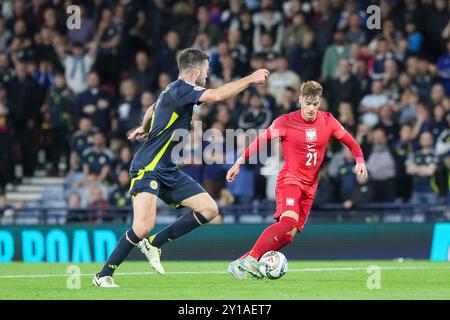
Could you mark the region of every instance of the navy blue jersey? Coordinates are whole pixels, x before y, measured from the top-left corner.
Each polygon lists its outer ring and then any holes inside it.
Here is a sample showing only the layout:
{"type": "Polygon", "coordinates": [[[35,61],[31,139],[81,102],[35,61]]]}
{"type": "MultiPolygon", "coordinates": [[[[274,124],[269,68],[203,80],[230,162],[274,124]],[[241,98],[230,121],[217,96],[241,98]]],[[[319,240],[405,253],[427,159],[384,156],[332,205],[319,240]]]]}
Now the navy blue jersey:
{"type": "MultiPolygon", "coordinates": [[[[409,155],[406,164],[415,164],[419,166],[426,166],[432,164],[437,164],[439,159],[435,156],[433,152],[426,152],[419,150],[409,155]]],[[[425,176],[413,175],[414,186],[414,190],[421,192],[433,192],[432,185],[434,179],[433,176],[425,176]]]]}
{"type": "Polygon", "coordinates": [[[189,83],[179,79],[168,85],[166,89],[159,95],[151,120],[149,135],[147,139],[134,156],[130,169],[130,175],[139,179],[147,172],[155,170],[164,171],[170,171],[175,169],[176,165],[173,160],[171,155],[173,147],[180,142],[176,141],[172,141],[174,134],[177,129],[185,129],[187,133],[190,130],[193,107],[197,103],[200,97],[206,89],[189,83]]]}

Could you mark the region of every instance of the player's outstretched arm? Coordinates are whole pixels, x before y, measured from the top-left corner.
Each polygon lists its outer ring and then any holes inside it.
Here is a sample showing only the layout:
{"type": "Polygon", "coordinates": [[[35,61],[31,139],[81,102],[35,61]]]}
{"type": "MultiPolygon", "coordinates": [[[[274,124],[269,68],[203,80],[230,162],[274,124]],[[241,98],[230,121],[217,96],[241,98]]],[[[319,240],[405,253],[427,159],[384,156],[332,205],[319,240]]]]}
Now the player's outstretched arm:
{"type": "Polygon", "coordinates": [[[359,180],[362,182],[366,181],[368,177],[368,172],[366,167],[362,150],[358,143],[351,135],[348,131],[344,130],[343,135],[337,139],[344,144],[349,148],[356,162],[356,164],[354,168],[354,172],[359,180]]]}
{"type": "Polygon", "coordinates": [[[131,131],[131,132],[128,136],[129,141],[139,140],[144,138],[148,136],[149,128],[150,124],[150,120],[153,113],[155,104],[154,104],[147,108],[147,109],[142,122],[141,126],[138,127],[131,131]]]}
{"type": "Polygon", "coordinates": [[[329,123],[332,127],[333,131],[333,136],[339,141],[347,146],[351,152],[356,162],[355,169],[354,167],[354,172],[357,176],[357,179],[362,182],[366,181],[368,177],[368,172],[365,163],[364,156],[361,148],[359,144],[352,136],[348,131],[344,129],[342,125],[332,115],[329,123]]]}
{"type": "Polygon", "coordinates": [[[268,70],[264,69],[259,69],[250,75],[243,78],[226,84],[214,89],[209,89],[204,92],[200,97],[199,102],[203,102],[212,103],[223,101],[235,96],[246,89],[253,84],[263,84],[266,80],[270,74],[268,70]]]}

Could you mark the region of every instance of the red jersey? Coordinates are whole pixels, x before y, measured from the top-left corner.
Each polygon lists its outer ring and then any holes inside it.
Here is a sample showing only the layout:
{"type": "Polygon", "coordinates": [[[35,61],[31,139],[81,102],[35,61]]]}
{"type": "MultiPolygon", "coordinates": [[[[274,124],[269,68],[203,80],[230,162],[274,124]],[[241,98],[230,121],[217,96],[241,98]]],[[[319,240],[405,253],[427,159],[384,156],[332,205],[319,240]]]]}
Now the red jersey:
{"type": "Polygon", "coordinates": [[[301,115],[301,109],[294,112],[280,116],[274,121],[267,131],[251,144],[244,154],[245,161],[266,141],[278,137],[281,139],[285,163],[279,174],[277,182],[283,181],[284,184],[294,184],[311,186],[316,185],[318,180],[319,170],[324,158],[328,142],[331,137],[338,139],[349,147],[357,163],[364,163],[363,155],[358,143],[353,138],[331,114],[327,112],[318,111],[316,119],[311,122],[307,122],[301,115]]]}

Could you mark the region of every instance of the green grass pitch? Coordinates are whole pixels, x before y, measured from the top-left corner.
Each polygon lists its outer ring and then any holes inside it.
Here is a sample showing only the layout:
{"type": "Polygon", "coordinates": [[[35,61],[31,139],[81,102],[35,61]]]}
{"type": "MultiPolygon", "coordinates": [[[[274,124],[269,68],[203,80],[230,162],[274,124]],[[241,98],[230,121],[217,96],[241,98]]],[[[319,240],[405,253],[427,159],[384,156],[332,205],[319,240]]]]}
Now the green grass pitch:
{"type": "Polygon", "coordinates": [[[276,280],[238,280],[226,272],[228,261],[163,262],[167,273],[163,276],[155,274],[145,262],[124,262],[116,272],[115,279],[120,288],[106,289],[93,287],[91,283],[92,275],[100,269],[101,264],[78,264],[81,272],[79,289],[68,289],[67,283],[77,283],[69,280],[67,270],[69,264],[26,264],[22,263],[0,264],[0,299],[149,299],[153,300],[162,299],[178,300],[195,299],[282,299],[450,299],[450,263],[418,261],[289,261],[289,271],[283,278],[276,280]],[[369,290],[367,285],[370,274],[367,269],[371,264],[380,267],[380,289],[369,290]]]}

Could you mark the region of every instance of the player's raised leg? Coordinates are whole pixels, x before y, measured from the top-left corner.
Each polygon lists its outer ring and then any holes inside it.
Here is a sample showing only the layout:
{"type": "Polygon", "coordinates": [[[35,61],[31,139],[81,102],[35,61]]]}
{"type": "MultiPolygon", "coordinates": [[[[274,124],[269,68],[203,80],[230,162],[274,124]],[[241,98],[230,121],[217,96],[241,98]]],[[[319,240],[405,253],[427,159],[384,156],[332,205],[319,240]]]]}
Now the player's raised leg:
{"type": "Polygon", "coordinates": [[[259,270],[259,265],[258,261],[265,252],[272,251],[276,251],[280,249],[293,241],[293,238],[297,231],[298,215],[295,211],[285,211],[281,216],[278,222],[265,229],[249,253],[240,263],[239,267],[253,276],[257,278],[262,278],[263,276],[259,270]]]}
{"type": "Polygon", "coordinates": [[[133,197],[133,207],[134,217],[132,226],[119,241],[101,271],[95,275],[92,281],[95,286],[102,287],[117,287],[112,277],[117,268],[126,258],[134,247],[153,229],[155,222],[157,197],[153,194],[142,192],[133,197]]]}
{"type": "Polygon", "coordinates": [[[219,213],[217,204],[209,194],[205,192],[201,192],[201,193],[191,196],[181,201],[180,205],[191,208],[193,210],[185,214],[156,234],[147,239],[144,239],[138,244],[154,269],[161,274],[163,274],[164,270],[160,262],[160,248],[166,243],[184,235],[215,218],[219,213]]]}

